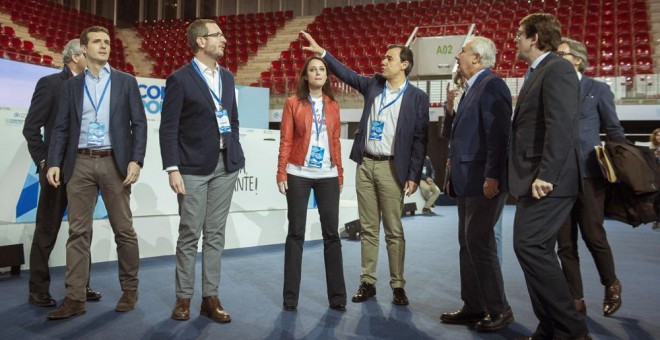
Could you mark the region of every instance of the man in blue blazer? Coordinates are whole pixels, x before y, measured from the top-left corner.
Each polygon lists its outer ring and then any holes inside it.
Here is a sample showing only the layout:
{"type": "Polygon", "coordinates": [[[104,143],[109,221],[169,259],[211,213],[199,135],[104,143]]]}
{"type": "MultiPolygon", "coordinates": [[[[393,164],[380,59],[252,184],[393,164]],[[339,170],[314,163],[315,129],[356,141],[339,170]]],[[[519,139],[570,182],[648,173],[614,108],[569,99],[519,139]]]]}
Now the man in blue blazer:
{"type": "Polygon", "coordinates": [[[557,236],[560,228],[570,212],[580,190],[579,147],[578,125],[579,121],[578,79],[571,64],[553,53],[561,41],[561,25],[553,15],[544,13],[533,13],[522,19],[515,38],[519,59],[528,63],[530,67],[518,97],[513,116],[508,167],[509,175],[509,192],[518,199],[514,223],[514,250],[524,273],[533,309],[540,322],[531,339],[590,339],[585,319],[577,313],[565,278],[560,267],[555,250],[557,236]]]}
{"type": "MultiPolygon", "coordinates": [[[[29,152],[37,168],[40,187],[37,209],[34,234],[30,252],[30,270],[28,302],[34,305],[46,307],[55,306],[56,302],[49,293],[50,277],[48,262],[52,251],[55,245],[67,205],[66,186],[62,185],[56,188],[49,185],[46,176],[47,169],[46,164],[51,135],[59,108],[60,96],[64,81],[78,74],[82,73],[86,64],[86,60],[81,50],[79,39],[72,39],[65,46],[62,53],[64,66],[61,72],[42,77],[37,83],[23,128],[23,134],[27,142],[29,152]]],[[[93,301],[101,298],[101,293],[90,289],[88,280],[86,290],[86,301],[93,301]]]]}
{"type": "MultiPolygon", "coordinates": [[[[476,329],[482,331],[495,331],[513,322],[514,317],[505,295],[500,265],[498,258],[494,229],[506,200],[508,188],[507,183],[506,160],[512,113],[511,94],[505,82],[489,70],[495,63],[496,48],[492,40],[482,37],[475,37],[468,40],[456,57],[459,73],[466,83],[467,92],[459,104],[455,116],[449,114],[444,123],[452,125],[450,140],[450,167],[447,193],[457,199],[459,219],[458,231],[461,295],[464,305],[459,311],[441,314],[441,321],[445,323],[470,325],[474,323],[476,329]]],[[[448,106],[453,107],[453,102],[447,102],[448,106]]]]}
{"type": "Polygon", "coordinates": [[[204,233],[202,253],[202,299],[201,314],[219,322],[230,322],[232,317],[222,308],[218,295],[220,278],[221,256],[225,242],[225,228],[239,169],[244,167],[245,161],[239,138],[239,123],[233,75],[215,61],[223,56],[227,41],[218,25],[213,20],[199,19],[190,24],[187,34],[188,43],[195,55],[192,61],[170,75],[166,82],[166,91],[161,112],[160,144],[163,167],[168,173],[170,187],[177,194],[180,216],[179,234],[176,250],[176,302],[170,317],[176,320],[188,320],[190,316],[190,300],[194,293],[195,265],[199,236],[204,233]]]}
{"type": "Polygon", "coordinates": [[[85,288],[89,275],[90,247],[90,236],[97,195],[100,190],[115,237],[119,267],[119,279],[123,293],[116,307],[117,312],[133,310],[137,300],[139,254],[137,238],[133,225],[130,204],[131,185],[137,181],[146,151],[147,125],[141,97],[136,79],[130,75],[111,68],[107,62],[110,54],[110,37],[107,29],[94,25],[81,33],[80,43],[88,63],[84,72],[65,82],[49,149],[47,162],[48,170],[47,177],[50,184],[58,188],[63,182],[67,184],[69,235],[67,243],[66,297],[58,309],[48,314],[49,319],[62,319],[85,313],[85,288]]]}
{"type": "Polygon", "coordinates": [[[583,289],[578,252],[578,228],[587,247],[591,253],[597,268],[601,282],[605,287],[605,296],[602,307],[602,313],[606,316],[612,315],[621,305],[621,285],[616,275],[613,257],[603,224],[607,184],[598,165],[594,146],[600,145],[599,131],[603,130],[609,140],[626,143],[625,134],[616,114],[614,103],[614,96],[607,84],[582,75],[588,64],[586,47],[583,43],[564,37],[556,52],[568,60],[574,67],[580,80],[580,111],[579,134],[583,183],[583,191],[579,196],[568,219],[561,228],[558,239],[558,254],[578,312],[586,315],[586,305],[583,299],[583,289]]]}
{"type": "Polygon", "coordinates": [[[393,290],[393,304],[408,305],[408,299],[404,290],[405,282],[404,276],[405,240],[401,221],[404,194],[411,195],[417,190],[426,153],[427,135],[429,120],[429,96],[408,82],[407,77],[413,66],[413,53],[408,47],[401,45],[390,45],[381,63],[383,73],[370,77],[361,76],[349,69],[328,53],[306,32],[301,32],[311,45],[303,49],[316,53],[327,61],[329,69],[341,80],[359,91],[364,97],[365,104],[350,156],[357,164],[356,186],[360,221],[363,231],[361,235],[362,254],[361,285],[351,301],[362,302],[376,295],[376,271],[378,254],[380,225],[382,217],[388,254],[390,273],[390,286],[393,290]]]}

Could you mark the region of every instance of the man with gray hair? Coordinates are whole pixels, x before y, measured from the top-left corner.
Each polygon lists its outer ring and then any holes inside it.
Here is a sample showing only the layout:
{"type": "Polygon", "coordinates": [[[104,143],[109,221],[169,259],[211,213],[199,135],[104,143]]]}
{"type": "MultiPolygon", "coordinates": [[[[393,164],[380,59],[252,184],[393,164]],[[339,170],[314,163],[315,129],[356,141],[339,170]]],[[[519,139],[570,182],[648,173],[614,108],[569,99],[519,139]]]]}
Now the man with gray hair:
{"type": "Polygon", "coordinates": [[[511,94],[505,82],[489,70],[495,63],[496,48],[492,40],[482,37],[472,37],[456,56],[460,76],[466,80],[466,90],[454,116],[445,117],[445,124],[451,124],[450,141],[449,171],[446,192],[457,200],[459,254],[462,308],[455,312],[443,313],[440,318],[443,323],[473,325],[478,331],[496,331],[513,322],[514,317],[505,295],[495,239],[494,227],[503,209],[508,192],[506,163],[512,111],[511,94]]]}
{"type": "MultiPolygon", "coordinates": [[[[67,204],[66,187],[63,185],[57,188],[48,184],[46,177],[46,162],[51,133],[58,110],[62,85],[64,81],[82,72],[86,65],[86,59],[81,51],[79,39],[73,39],[66,44],[62,53],[64,66],[61,72],[42,77],[37,83],[23,128],[23,134],[26,140],[31,157],[36,165],[39,176],[40,190],[37,208],[35,230],[30,255],[29,303],[38,306],[46,307],[55,306],[55,301],[49,293],[50,276],[48,264],[49,258],[55,244],[67,204]]],[[[85,298],[89,301],[101,299],[101,294],[90,289],[88,279],[85,298]]]]}
{"type": "Polygon", "coordinates": [[[608,185],[599,168],[594,147],[601,142],[599,132],[603,129],[609,141],[627,142],[625,135],[617,116],[614,103],[614,95],[606,84],[583,75],[584,70],[588,67],[586,46],[582,43],[568,38],[563,38],[557,49],[557,54],[570,62],[574,67],[580,80],[580,106],[579,137],[583,183],[583,191],[579,195],[571,213],[558,233],[558,255],[578,313],[586,316],[586,305],[584,299],[578,252],[578,227],[583,239],[593,258],[602,283],[605,287],[605,295],[602,307],[602,314],[609,317],[621,307],[621,285],[616,275],[613,257],[603,224],[604,220],[605,198],[608,185]]]}

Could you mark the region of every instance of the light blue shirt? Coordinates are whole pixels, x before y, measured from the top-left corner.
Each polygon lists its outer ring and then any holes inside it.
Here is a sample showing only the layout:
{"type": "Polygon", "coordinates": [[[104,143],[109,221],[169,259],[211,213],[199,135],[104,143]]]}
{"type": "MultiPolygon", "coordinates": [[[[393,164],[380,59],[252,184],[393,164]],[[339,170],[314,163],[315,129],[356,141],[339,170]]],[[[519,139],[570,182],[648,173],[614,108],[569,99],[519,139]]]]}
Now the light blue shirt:
{"type": "Polygon", "coordinates": [[[112,149],[112,144],[109,129],[109,122],[111,95],[111,84],[109,84],[98,109],[98,112],[95,111],[90,98],[94,101],[94,105],[99,105],[99,101],[102,95],[107,82],[110,78],[110,74],[111,68],[107,62],[99,72],[99,77],[95,77],[91,71],[87,67],[84,69],[85,79],[85,83],[89,92],[89,97],[87,91],[83,89],[83,99],[81,128],[78,148],[89,148],[88,143],[89,127],[90,123],[95,121],[103,125],[105,133],[102,145],[91,147],[95,149],[112,149]]]}

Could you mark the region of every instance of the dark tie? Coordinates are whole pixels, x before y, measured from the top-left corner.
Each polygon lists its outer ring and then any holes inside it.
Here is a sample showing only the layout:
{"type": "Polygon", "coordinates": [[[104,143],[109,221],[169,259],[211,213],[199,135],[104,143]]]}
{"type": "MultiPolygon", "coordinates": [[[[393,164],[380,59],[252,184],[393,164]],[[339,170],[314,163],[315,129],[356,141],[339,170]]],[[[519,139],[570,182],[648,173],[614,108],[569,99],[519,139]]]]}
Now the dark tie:
{"type": "Polygon", "coordinates": [[[524,79],[526,82],[531,75],[534,70],[533,66],[532,68],[531,66],[527,71],[524,76],[524,79]]]}

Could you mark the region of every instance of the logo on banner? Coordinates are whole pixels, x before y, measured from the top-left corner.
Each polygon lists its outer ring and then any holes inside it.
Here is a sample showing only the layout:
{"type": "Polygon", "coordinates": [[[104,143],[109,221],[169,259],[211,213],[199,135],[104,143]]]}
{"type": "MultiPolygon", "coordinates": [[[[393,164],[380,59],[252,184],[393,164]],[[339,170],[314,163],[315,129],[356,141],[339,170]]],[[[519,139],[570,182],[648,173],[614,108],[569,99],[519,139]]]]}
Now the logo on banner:
{"type": "Polygon", "coordinates": [[[138,86],[143,100],[143,104],[145,109],[147,113],[155,115],[156,114],[160,114],[162,107],[162,102],[164,98],[165,92],[165,86],[161,85],[151,85],[142,83],[138,86]]]}

